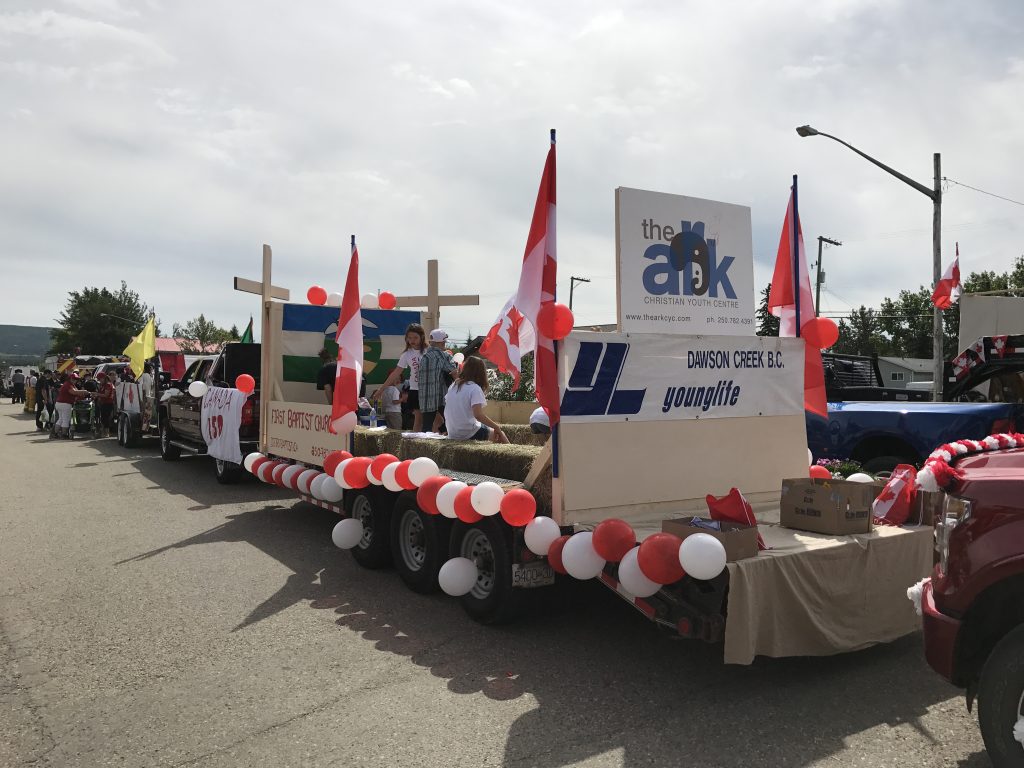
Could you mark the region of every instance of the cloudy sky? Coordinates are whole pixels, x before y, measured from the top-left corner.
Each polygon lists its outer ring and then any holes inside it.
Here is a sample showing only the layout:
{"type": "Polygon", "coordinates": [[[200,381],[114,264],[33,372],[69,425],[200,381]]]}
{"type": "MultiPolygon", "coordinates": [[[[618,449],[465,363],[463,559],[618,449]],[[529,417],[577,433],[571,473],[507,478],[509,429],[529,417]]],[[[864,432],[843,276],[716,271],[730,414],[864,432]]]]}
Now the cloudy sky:
{"type": "MultiPolygon", "coordinates": [[[[1016,0],[854,0],[710,2],[397,2],[393,3],[146,0],[6,0],[0,7],[0,228],[4,244],[0,323],[51,325],[72,289],[125,282],[156,310],[165,330],[202,312],[224,326],[243,325],[257,309],[257,298],[232,291],[232,276],[258,277],[262,242],[275,248],[275,281],[301,298],[314,282],[341,291],[350,234],[357,234],[362,260],[361,287],[407,294],[424,292],[427,258],[440,260],[442,292],[480,294],[481,307],[443,310],[443,323],[453,335],[485,332],[515,284],[551,128],[558,129],[558,245],[560,293],[566,299],[571,274],[593,280],[575,291],[576,320],[589,324],[615,319],[614,188],[625,186],[727,201],[752,208],[756,286],[769,282],[793,173],[800,175],[801,217],[810,252],[819,233],[845,243],[826,252],[825,310],[840,311],[931,282],[931,201],[827,138],[798,138],[793,127],[806,123],[838,136],[931,187],[933,152],[942,152],[943,174],[965,184],[1024,201],[1024,5],[1016,0]]],[[[943,254],[960,241],[962,270],[1006,270],[1024,250],[1024,208],[951,184],[944,199],[943,254]]]]}

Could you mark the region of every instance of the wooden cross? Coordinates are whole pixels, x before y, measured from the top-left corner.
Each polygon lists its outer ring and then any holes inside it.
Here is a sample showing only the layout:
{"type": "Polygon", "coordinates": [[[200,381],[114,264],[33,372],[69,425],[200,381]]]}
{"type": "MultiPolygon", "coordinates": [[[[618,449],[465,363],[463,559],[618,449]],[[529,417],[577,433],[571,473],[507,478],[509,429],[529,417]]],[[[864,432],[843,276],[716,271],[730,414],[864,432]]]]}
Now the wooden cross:
{"type": "Polygon", "coordinates": [[[479,306],[479,295],[438,295],[438,260],[428,260],[427,295],[396,297],[396,307],[427,307],[423,315],[423,324],[427,333],[436,328],[440,328],[440,306],[479,306]]]}
{"type": "MultiPolygon", "coordinates": [[[[267,333],[270,326],[270,305],[273,297],[287,302],[291,297],[288,289],[274,286],[271,281],[272,255],[271,246],[263,244],[262,281],[258,282],[234,276],[234,289],[240,291],[261,295],[261,343],[266,344],[271,343],[267,333]]],[[[261,354],[260,378],[262,395],[260,399],[260,450],[265,452],[267,447],[267,431],[269,423],[269,408],[273,393],[266,386],[269,374],[267,354],[261,354]]]]}

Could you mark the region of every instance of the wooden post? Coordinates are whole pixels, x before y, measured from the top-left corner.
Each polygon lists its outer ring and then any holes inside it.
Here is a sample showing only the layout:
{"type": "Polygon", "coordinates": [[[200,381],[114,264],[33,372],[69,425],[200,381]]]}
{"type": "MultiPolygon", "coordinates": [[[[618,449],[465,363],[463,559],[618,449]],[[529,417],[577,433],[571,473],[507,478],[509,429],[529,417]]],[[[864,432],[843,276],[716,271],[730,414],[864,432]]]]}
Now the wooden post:
{"type": "Polygon", "coordinates": [[[427,311],[423,315],[423,323],[427,333],[436,328],[440,327],[440,311],[442,306],[479,306],[479,295],[439,295],[439,273],[437,260],[430,260],[426,263],[428,267],[427,284],[427,294],[418,296],[404,296],[396,297],[396,307],[425,307],[427,311]]]}

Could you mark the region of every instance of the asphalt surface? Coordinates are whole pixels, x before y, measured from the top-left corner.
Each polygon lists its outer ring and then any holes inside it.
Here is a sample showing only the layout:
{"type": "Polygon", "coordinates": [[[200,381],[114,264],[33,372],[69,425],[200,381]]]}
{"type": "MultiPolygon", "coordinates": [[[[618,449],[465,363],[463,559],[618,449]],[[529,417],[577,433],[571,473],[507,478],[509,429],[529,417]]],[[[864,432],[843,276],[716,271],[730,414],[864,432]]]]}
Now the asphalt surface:
{"type": "Polygon", "coordinates": [[[451,598],[411,594],[393,571],[367,572],[329,542],[335,516],[251,480],[237,486],[218,486],[208,459],[162,462],[155,442],[123,450],[112,440],[47,441],[18,406],[0,406],[0,766],[627,766],[988,766],[974,716],[966,712],[962,695],[935,675],[925,662],[919,633],[888,645],[833,658],[760,659],[751,667],[723,666],[719,647],[671,639],[597,583],[567,583],[537,592],[535,609],[515,626],[495,629],[475,625],[451,598]]]}

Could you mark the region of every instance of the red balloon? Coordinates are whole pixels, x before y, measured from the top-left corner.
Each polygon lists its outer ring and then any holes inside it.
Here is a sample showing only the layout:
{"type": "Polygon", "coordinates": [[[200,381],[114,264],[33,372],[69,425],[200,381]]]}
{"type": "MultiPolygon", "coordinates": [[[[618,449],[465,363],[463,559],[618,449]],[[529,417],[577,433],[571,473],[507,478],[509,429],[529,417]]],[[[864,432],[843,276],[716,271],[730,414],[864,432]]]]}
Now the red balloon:
{"type": "Polygon", "coordinates": [[[417,504],[426,514],[436,515],[440,514],[436,500],[437,494],[441,487],[452,480],[448,476],[437,475],[429,478],[418,488],[416,495],[417,504]]]}
{"type": "Polygon", "coordinates": [[[400,462],[395,472],[395,480],[404,490],[413,490],[417,487],[409,478],[408,470],[413,460],[406,460],[400,462]]]}
{"type": "Polygon", "coordinates": [[[811,465],[809,468],[809,475],[811,478],[828,479],[832,479],[832,474],[826,467],[819,465],[811,465]]]}
{"type": "Polygon", "coordinates": [[[531,492],[524,489],[514,489],[505,493],[500,503],[500,513],[503,519],[511,526],[518,527],[527,525],[536,515],[537,502],[531,492]]]}
{"type": "Polygon", "coordinates": [[[382,291],[378,296],[378,304],[381,309],[388,310],[394,309],[396,305],[396,299],[393,293],[386,291],[382,291]]]}
{"type": "Polygon", "coordinates": [[[242,373],[235,379],[235,387],[246,394],[251,394],[255,388],[255,380],[251,375],[242,373]]]}
{"type": "Polygon", "coordinates": [[[389,464],[399,461],[397,457],[391,454],[384,453],[379,455],[374,458],[370,466],[370,473],[374,479],[381,481],[383,469],[389,464]]]}
{"type": "Polygon", "coordinates": [[[289,464],[283,462],[274,467],[272,474],[272,479],[275,484],[279,485],[283,485],[282,480],[282,475],[289,465],[289,464]]]}
{"type": "Polygon", "coordinates": [[[549,338],[556,340],[562,339],[570,333],[574,324],[573,312],[565,305],[555,302],[549,302],[542,305],[537,316],[537,325],[540,332],[549,338]]]}
{"type": "Polygon", "coordinates": [[[345,483],[354,489],[359,489],[367,487],[370,483],[367,474],[367,470],[370,466],[372,462],[372,457],[355,457],[350,460],[344,469],[343,476],[345,483]]]}
{"type": "Polygon", "coordinates": [[[600,557],[610,562],[620,562],[623,556],[636,545],[636,534],[630,525],[621,519],[608,519],[597,525],[593,532],[592,541],[594,549],[600,557]]]}
{"type": "Polygon", "coordinates": [[[272,473],[273,471],[279,463],[275,461],[271,460],[261,465],[258,477],[262,481],[266,483],[272,483],[272,473]]]}
{"type": "Polygon", "coordinates": [[[454,502],[454,508],[457,518],[465,523],[475,523],[483,518],[474,508],[471,501],[471,497],[474,486],[468,486],[457,493],[454,502]]]}
{"type": "Polygon", "coordinates": [[[685,572],[680,563],[679,556],[679,550],[683,539],[673,534],[661,532],[650,536],[641,543],[637,556],[638,564],[641,571],[648,579],[662,585],[671,584],[683,578],[685,572]]]}
{"type": "Polygon", "coordinates": [[[261,457],[253,461],[251,468],[250,473],[258,477],[260,468],[271,460],[266,457],[261,457]]]}
{"type": "Polygon", "coordinates": [[[352,454],[347,451],[341,450],[335,450],[328,453],[325,457],[323,463],[323,471],[329,475],[333,476],[337,467],[343,460],[352,458],[352,454]]]}
{"type": "Polygon", "coordinates": [[[564,567],[562,560],[562,551],[570,536],[564,535],[554,540],[549,548],[547,556],[548,562],[551,567],[555,572],[564,575],[569,574],[564,567]]]}
{"type": "Polygon", "coordinates": [[[310,304],[317,305],[323,305],[326,303],[328,295],[327,291],[322,286],[314,285],[307,290],[307,298],[310,304]]]}
{"type": "Polygon", "coordinates": [[[832,346],[839,340],[839,327],[832,318],[818,317],[805,324],[801,330],[801,334],[808,343],[819,349],[826,349],[832,346]]]}

